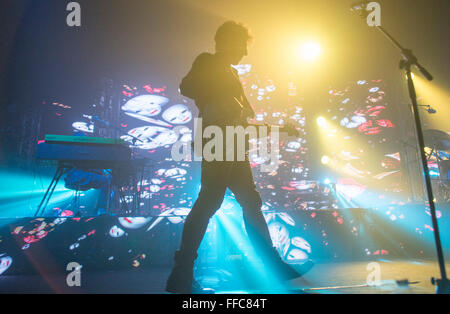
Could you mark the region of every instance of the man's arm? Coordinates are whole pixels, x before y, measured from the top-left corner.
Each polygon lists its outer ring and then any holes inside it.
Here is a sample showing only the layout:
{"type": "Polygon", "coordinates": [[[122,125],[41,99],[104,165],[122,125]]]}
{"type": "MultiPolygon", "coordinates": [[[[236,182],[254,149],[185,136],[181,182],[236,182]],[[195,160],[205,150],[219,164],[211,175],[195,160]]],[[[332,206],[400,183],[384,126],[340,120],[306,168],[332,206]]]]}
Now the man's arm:
{"type": "MultiPolygon", "coordinates": [[[[180,90],[181,94],[194,100],[197,106],[201,112],[201,116],[212,123],[220,124],[223,123],[231,123],[238,120],[241,116],[241,110],[244,106],[240,98],[236,103],[235,98],[236,94],[230,94],[227,83],[230,78],[226,73],[218,69],[214,56],[208,53],[201,53],[195,60],[190,71],[183,79],[180,85],[180,90]]],[[[243,94],[242,85],[241,87],[241,94],[243,94]]],[[[251,106],[248,106],[252,112],[251,106]]],[[[245,114],[248,115],[248,109],[245,114]]],[[[249,101],[245,100],[246,104],[249,101]]]]}
{"type": "Polygon", "coordinates": [[[205,53],[201,53],[195,60],[190,71],[188,73],[182,80],[180,86],[180,90],[181,94],[196,101],[206,98],[206,93],[208,92],[205,78],[207,77],[207,73],[212,54],[205,53]]]}

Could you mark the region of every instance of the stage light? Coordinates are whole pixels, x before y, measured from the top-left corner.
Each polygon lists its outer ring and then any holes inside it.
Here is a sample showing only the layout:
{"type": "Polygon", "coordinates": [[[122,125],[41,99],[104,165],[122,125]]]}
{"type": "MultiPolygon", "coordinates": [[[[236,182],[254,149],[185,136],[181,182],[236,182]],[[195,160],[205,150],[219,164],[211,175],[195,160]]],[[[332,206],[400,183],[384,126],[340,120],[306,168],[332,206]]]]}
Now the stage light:
{"type": "Polygon", "coordinates": [[[328,156],[324,155],[323,157],[322,155],[321,162],[321,163],[325,165],[329,163],[330,162],[330,158],[328,156]]]}
{"type": "Polygon", "coordinates": [[[332,181],[328,178],[327,177],[324,181],[324,184],[329,185],[331,182],[332,181]]]}
{"type": "Polygon", "coordinates": [[[320,127],[324,127],[326,124],[326,120],[325,118],[320,116],[321,117],[318,117],[316,121],[317,121],[317,123],[320,127]]]}
{"type": "Polygon", "coordinates": [[[319,44],[315,42],[306,42],[301,45],[299,49],[299,53],[301,58],[306,61],[313,61],[317,59],[320,56],[321,52],[321,48],[319,44]]]}

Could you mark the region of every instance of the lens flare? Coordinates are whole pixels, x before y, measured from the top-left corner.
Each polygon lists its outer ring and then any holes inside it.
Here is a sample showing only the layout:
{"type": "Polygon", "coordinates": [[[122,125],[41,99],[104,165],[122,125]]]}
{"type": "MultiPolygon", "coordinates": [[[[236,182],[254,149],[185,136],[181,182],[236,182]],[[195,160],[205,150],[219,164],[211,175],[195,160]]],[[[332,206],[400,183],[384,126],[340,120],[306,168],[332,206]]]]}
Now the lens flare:
{"type": "Polygon", "coordinates": [[[321,163],[325,165],[329,163],[330,162],[330,158],[329,157],[325,155],[326,156],[322,156],[321,161],[321,163]]]}
{"type": "Polygon", "coordinates": [[[306,42],[301,45],[299,49],[299,54],[302,59],[306,61],[313,61],[317,59],[321,54],[321,49],[320,45],[316,42],[306,42]]]}
{"type": "Polygon", "coordinates": [[[317,121],[317,123],[320,127],[324,127],[326,124],[326,120],[325,118],[320,116],[321,117],[318,117],[316,121],[317,121]]]}

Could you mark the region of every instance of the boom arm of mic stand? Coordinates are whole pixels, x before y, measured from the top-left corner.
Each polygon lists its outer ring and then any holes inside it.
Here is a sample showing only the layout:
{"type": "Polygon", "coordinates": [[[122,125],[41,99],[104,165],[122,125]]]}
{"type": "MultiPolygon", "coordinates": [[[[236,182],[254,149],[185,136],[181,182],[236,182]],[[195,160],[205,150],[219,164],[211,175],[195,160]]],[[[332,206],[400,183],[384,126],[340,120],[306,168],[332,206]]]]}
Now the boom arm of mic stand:
{"type": "Polygon", "coordinates": [[[413,53],[411,49],[407,49],[403,47],[381,26],[376,26],[376,28],[386,36],[393,44],[395,46],[399,49],[405,61],[412,65],[415,65],[419,70],[429,81],[433,80],[433,76],[418,62],[417,58],[413,53]]]}
{"type": "Polygon", "coordinates": [[[402,47],[382,26],[376,26],[379,31],[380,31],[399,49],[403,59],[400,63],[400,68],[406,70],[409,94],[411,99],[419,146],[422,165],[424,173],[427,195],[434,232],[435,244],[437,252],[438,261],[441,277],[441,279],[436,279],[432,278],[432,283],[437,285],[437,293],[450,293],[450,283],[446,274],[445,261],[442,248],[439,231],[430,176],[428,170],[428,166],[424,148],[424,140],[418,107],[414,84],[411,75],[411,66],[415,65],[426,78],[431,81],[433,77],[424,67],[419,64],[417,57],[413,54],[412,50],[402,47]]]}
{"type": "MultiPolygon", "coordinates": [[[[433,80],[433,76],[429,72],[429,71],[420,64],[417,59],[412,52],[412,50],[402,47],[398,41],[394,38],[381,26],[376,26],[377,29],[385,35],[392,44],[398,48],[403,56],[404,60],[408,60],[411,65],[415,65],[419,70],[429,81],[433,80]]],[[[363,19],[367,19],[368,13],[365,9],[369,1],[365,0],[364,1],[355,3],[351,6],[351,11],[358,15],[363,19]],[[357,5],[358,9],[353,8],[357,5]]]]}

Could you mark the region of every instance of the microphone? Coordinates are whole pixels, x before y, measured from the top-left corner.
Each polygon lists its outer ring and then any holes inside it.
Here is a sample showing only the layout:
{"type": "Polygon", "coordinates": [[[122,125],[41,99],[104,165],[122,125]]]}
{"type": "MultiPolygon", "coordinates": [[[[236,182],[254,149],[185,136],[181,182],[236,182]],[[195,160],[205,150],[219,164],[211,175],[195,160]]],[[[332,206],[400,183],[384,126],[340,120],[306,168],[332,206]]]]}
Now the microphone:
{"type": "Polygon", "coordinates": [[[428,106],[428,108],[426,109],[429,114],[435,114],[437,111],[434,109],[430,107],[432,106],[428,106]]]}
{"type": "Polygon", "coordinates": [[[429,114],[434,114],[438,111],[436,110],[435,109],[430,106],[432,105],[417,105],[421,107],[426,107],[425,111],[426,110],[429,114]]]}

